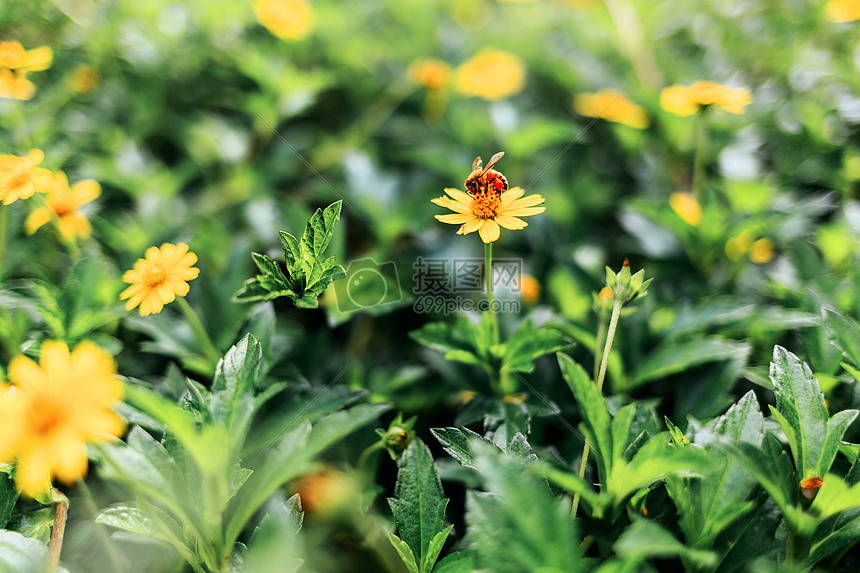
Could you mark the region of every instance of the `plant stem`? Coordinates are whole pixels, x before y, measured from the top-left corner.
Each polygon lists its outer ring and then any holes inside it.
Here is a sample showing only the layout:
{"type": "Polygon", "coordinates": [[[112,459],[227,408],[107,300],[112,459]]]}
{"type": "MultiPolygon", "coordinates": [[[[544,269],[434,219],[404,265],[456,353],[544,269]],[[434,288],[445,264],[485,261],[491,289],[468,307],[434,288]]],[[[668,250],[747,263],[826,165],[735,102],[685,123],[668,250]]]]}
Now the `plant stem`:
{"type": "Polygon", "coordinates": [[[492,277],[492,242],[485,244],[485,278],[488,304],[493,330],[493,344],[498,344],[500,341],[499,327],[494,305],[492,277]]]}
{"type": "Polygon", "coordinates": [[[692,184],[691,184],[695,198],[702,204],[704,197],[704,180],[705,162],[708,138],[706,111],[703,109],[697,116],[697,138],[694,159],[692,184]]]}
{"type": "Polygon", "coordinates": [[[3,204],[0,208],[0,279],[2,279],[2,266],[5,256],[6,237],[8,222],[8,211],[9,207],[3,204]]]}
{"type": "Polygon", "coordinates": [[[106,532],[104,524],[97,522],[98,508],[95,503],[94,497],[84,479],[80,479],[78,485],[84,496],[98,534],[100,541],[104,545],[106,553],[111,563],[112,568],[115,573],[122,573],[124,570],[120,562],[120,559],[116,552],[116,549],[110,541],[106,532]]]}
{"type": "Polygon", "coordinates": [[[202,347],[206,357],[214,367],[220,359],[220,355],[206,330],[197,315],[187,302],[184,297],[177,297],[178,303],[184,314],[189,321],[202,347]]]}
{"type": "Polygon", "coordinates": [[[67,497],[56,489],[52,489],[51,496],[55,501],[55,516],[54,525],[50,542],[48,557],[45,569],[46,573],[54,573],[58,568],[65,530],[68,513],[69,501],[67,497]]]}
{"type": "MultiPolygon", "coordinates": [[[[597,382],[598,391],[601,391],[605,377],[611,348],[614,340],[614,335],[616,330],[621,309],[623,305],[619,299],[614,299],[612,312],[607,332],[606,340],[601,359],[597,382]]],[[[578,474],[580,478],[584,477],[586,467],[590,448],[586,441],[583,448],[583,452],[580,466],[578,474]]],[[[579,493],[575,493],[570,516],[575,517],[577,512],[580,499],[579,493]]]]}

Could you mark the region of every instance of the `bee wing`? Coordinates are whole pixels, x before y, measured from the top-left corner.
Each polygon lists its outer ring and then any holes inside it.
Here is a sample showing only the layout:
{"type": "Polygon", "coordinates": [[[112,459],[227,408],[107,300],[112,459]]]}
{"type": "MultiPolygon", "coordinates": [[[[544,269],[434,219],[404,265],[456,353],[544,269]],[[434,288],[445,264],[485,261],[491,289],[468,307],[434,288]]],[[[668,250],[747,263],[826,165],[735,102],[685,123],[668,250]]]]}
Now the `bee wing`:
{"type": "Polygon", "coordinates": [[[480,156],[478,156],[474,161],[472,167],[472,171],[478,170],[482,168],[482,161],[480,156]]]}
{"type": "Polygon", "coordinates": [[[487,172],[490,169],[506,154],[502,151],[492,156],[489,162],[485,168],[483,168],[482,174],[487,172]]]}

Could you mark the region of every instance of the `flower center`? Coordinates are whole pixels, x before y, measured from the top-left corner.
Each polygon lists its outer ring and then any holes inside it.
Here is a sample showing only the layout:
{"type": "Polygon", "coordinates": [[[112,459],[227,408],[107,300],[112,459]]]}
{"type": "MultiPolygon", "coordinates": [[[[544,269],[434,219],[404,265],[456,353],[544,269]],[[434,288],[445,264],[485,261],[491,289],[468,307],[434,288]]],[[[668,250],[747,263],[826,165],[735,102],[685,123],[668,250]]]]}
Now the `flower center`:
{"type": "Polygon", "coordinates": [[[67,414],[64,408],[54,400],[45,397],[32,405],[29,411],[29,426],[37,436],[47,436],[55,432],[65,424],[67,420],[67,414]]]}
{"type": "Polygon", "coordinates": [[[142,281],[144,285],[151,288],[154,287],[159,286],[166,282],[167,278],[167,273],[163,266],[156,264],[152,264],[145,274],[142,281]]]}
{"type": "Polygon", "coordinates": [[[480,219],[493,219],[497,215],[502,203],[500,195],[494,192],[489,192],[484,194],[480,194],[473,197],[470,207],[473,214],[480,219]]]}
{"type": "Polygon", "coordinates": [[[61,202],[57,202],[52,205],[52,209],[56,214],[57,216],[61,218],[71,213],[74,209],[71,205],[61,202]]]}

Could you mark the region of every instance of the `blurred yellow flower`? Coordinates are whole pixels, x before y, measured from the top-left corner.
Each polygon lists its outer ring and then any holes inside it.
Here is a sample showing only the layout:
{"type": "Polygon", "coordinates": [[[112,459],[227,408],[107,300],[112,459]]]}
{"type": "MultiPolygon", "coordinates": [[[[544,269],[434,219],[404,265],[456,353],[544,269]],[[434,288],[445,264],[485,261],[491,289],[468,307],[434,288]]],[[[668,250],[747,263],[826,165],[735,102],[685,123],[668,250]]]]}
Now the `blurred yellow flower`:
{"type": "Polygon", "coordinates": [[[582,93],[575,96],[573,102],[574,109],[580,115],[588,117],[599,117],[607,121],[620,123],[638,129],[645,129],[649,123],[644,108],[630,101],[620,92],[613,90],[602,90],[595,93],[582,93]]]}
{"type": "Polygon", "coordinates": [[[21,100],[28,100],[32,98],[35,92],[35,85],[25,77],[28,72],[45,70],[51,66],[53,58],[53,50],[47,46],[38,47],[28,51],[17,41],[1,41],[0,46],[0,98],[11,98],[21,100]]]}
{"type": "Polygon", "coordinates": [[[146,251],[144,259],[138,259],[133,269],[124,274],[123,281],[132,284],[119,295],[121,300],[129,299],[125,309],[130,310],[140,305],[139,312],[141,316],[161,312],[164,305],[173,301],[177,296],[185,296],[189,290],[187,282],[196,278],[200,270],[192,266],[197,260],[197,256],[188,250],[188,245],[183,243],[176,245],[165,243],[160,248],[152,246],[146,251]]]}
{"type": "Polygon", "coordinates": [[[860,19],[860,0],[830,0],[825,6],[825,14],[827,19],[832,22],[839,23],[852,22],[860,19]]]}
{"type": "Polygon", "coordinates": [[[545,199],[537,193],[521,199],[525,191],[517,186],[501,194],[491,191],[485,194],[472,196],[462,191],[448,188],[443,190],[451,197],[440,197],[432,200],[433,203],[452,210],[454,214],[435,215],[436,219],[444,223],[461,225],[457,233],[463,235],[478,231],[483,243],[495,242],[500,236],[500,226],[512,230],[520,230],[528,225],[520,217],[536,215],[545,211],[545,207],[539,206],[545,199]]]}
{"type": "Polygon", "coordinates": [[[747,88],[732,88],[711,82],[705,81],[698,81],[688,87],[679,85],[667,87],[662,90],[660,96],[660,106],[667,111],[682,116],[692,115],[709,106],[713,106],[731,113],[740,114],[744,113],[744,107],[751,103],[751,94],[747,88]]]}
{"type": "Polygon", "coordinates": [[[761,238],[752,243],[750,247],[749,257],[752,262],[756,264],[765,264],[769,262],[774,258],[775,252],[775,248],[772,241],[766,238],[761,238]]]}
{"type": "Polygon", "coordinates": [[[123,384],[117,376],[115,360],[92,342],[82,342],[71,352],[64,341],[46,341],[42,343],[39,365],[24,355],[16,356],[9,365],[8,374],[13,386],[0,385],[0,417],[3,421],[0,431],[0,463],[17,461],[15,476],[17,486],[28,496],[44,495],[50,488],[53,477],[67,483],[73,483],[85,475],[87,468],[86,442],[106,442],[121,436],[125,426],[124,420],[112,409],[123,396],[123,384]]]}
{"type": "Polygon", "coordinates": [[[42,150],[34,149],[25,158],[13,155],[0,155],[0,199],[4,205],[8,205],[19,199],[26,199],[30,197],[37,191],[44,193],[50,191],[52,184],[52,175],[49,170],[38,167],[44,157],[42,150]]]}
{"type": "Polygon", "coordinates": [[[420,59],[412,62],[407,69],[407,75],[413,81],[424,86],[429,90],[438,90],[445,87],[448,83],[450,78],[451,70],[450,66],[444,61],[436,59],[420,59]]]}
{"type": "Polygon", "coordinates": [[[321,518],[333,518],[342,513],[358,510],[358,500],[361,496],[361,489],[353,476],[330,466],[317,473],[306,476],[296,484],[296,491],[301,499],[302,509],[309,514],[315,515],[321,518]]]}
{"type": "Polygon", "coordinates": [[[751,230],[748,229],[743,231],[738,235],[731,238],[726,242],[725,251],[727,256],[732,260],[738,260],[749,251],[755,236],[751,230]]]}
{"type": "Polygon", "coordinates": [[[702,217],[702,210],[700,204],[692,194],[684,192],[676,192],[671,194],[669,201],[669,205],[678,216],[688,224],[695,227],[701,223],[702,217]]]}
{"type": "Polygon", "coordinates": [[[313,8],[304,0],[258,0],[253,7],[258,22],[265,27],[274,35],[284,40],[301,40],[308,36],[314,26],[314,15],[313,8]]]}
{"type": "Polygon", "coordinates": [[[53,184],[47,196],[47,206],[38,208],[30,213],[25,222],[24,226],[27,234],[33,234],[41,227],[49,222],[55,214],[58,218],[59,231],[66,241],[74,241],[77,237],[88,238],[91,233],[91,226],[87,219],[77,208],[92,201],[100,195],[101,191],[100,185],[95,180],[86,180],[78,182],[70,188],[65,172],[58,171],[54,173],[53,184]]]}
{"type": "Polygon", "coordinates": [[[604,286],[600,291],[597,296],[602,300],[608,300],[612,299],[612,291],[608,286],[604,286]]]}
{"type": "Polygon", "coordinates": [[[510,53],[494,49],[487,48],[482,50],[459,67],[456,72],[456,85],[458,90],[465,95],[478,97],[490,101],[500,100],[520,92],[524,88],[525,78],[525,67],[521,59],[510,53]]]}
{"type": "Polygon", "coordinates": [[[70,80],[70,84],[73,90],[78,93],[85,94],[92,92],[98,85],[100,78],[98,70],[90,66],[85,65],[81,65],[72,72],[70,80]]]}
{"type": "Polygon", "coordinates": [[[521,294],[523,301],[528,304],[532,304],[538,301],[541,291],[541,286],[538,280],[530,274],[524,274],[521,278],[521,294]]]}

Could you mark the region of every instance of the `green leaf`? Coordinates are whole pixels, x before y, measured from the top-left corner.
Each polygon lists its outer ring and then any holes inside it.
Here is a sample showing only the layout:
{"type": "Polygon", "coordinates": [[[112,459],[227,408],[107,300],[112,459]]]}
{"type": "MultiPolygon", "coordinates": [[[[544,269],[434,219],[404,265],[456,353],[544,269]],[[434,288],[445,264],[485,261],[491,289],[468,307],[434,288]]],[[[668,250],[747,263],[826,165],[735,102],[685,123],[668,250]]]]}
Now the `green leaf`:
{"type": "Polygon", "coordinates": [[[578,550],[580,541],[570,516],[570,500],[559,501],[554,498],[545,483],[532,473],[525,470],[519,461],[493,448],[480,448],[475,462],[485,480],[487,492],[467,491],[465,518],[475,559],[475,568],[501,573],[543,572],[573,573],[584,569],[578,550]]]}
{"type": "Polygon", "coordinates": [[[395,548],[401,559],[410,573],[420,573],[413,553],[409,546],[402,540],[390,532],[387,532],[388,538],[393,547],[395,548]]]}
{"type": "Polygon", "coordinates": [[[450,533],[453,528],[453,523],[435,535],[431,541],[422,564],[422,573],[431,573],[438,558],[450,533]]]}
{"type": "Polygon", "coordinates": [[[707,337],[679,340],[671,340],[660,347],[638,368],[635,376],[630,383],[624,390],[629,391],[652,381],[685,371],[694,366],[710,362],[727,360],[748,354],[750,345],[724,340],[718,337],[707,337]]]}
{"type": "Polygon", "coordinates": [[[506,367],[515,371],[528,373],[534,371],[534,361],[541,356],[557,351],[570,345],[572,343],[554,329],[543,327],[537,330],[530,319],[526,319],[512,335],[506,344],[503,360],[506,367]]]}
{"type": "Polygon", "coordinates": [[[410,332],[410,337],[425,346],[445,353],[445,359],[474,364],[483,365],[488,364],[489,349],[483,341],[477,325],[472,322],[464,315],[459,315],[453,324],[442,322],[430,323],[417,330],[410,332]]]}
{"type": "Polygon", "coordinates": [[[562,374],[580,407],[580,412],[583,420],[582,427],[587,441],[596,454],[595,458],[598,465],[601,483],[605,483],[612,469],[612,460],[615,460],[611,427],[611,419],[603,397],[584,369],[567,356],[561,353],[557,355],[562,374]]]}
{"type": "Polygon", "coordinates": [[[429,449],[421,440],[416,438],[401,455],[394,497],[388,499],[400,537],[410,548],[418,563],[424,564],[429,552],[432,540],[443,528],[448,499],[444,498],[440,478],[432,455],[429,449]]]}
{"type": "Polygon", "coordinates": [[[318,308],[318,298],[330,283],[346,276],[345,270],[335,262],[335,257],[324,258],[324,253],[332,238],[335,224],[339,219],[343,201],[336,201],[324,210],[318,209],[307,223],[300,241],[285,231],[280,232],[281,245],[285,255],[287,275],[283,273],[277,263],[265,255],[251,253],[254,262],[261,274],[245,282],[242,287],[233,297],[234,302],[251,302],[268,300],[284,296],[290,298],[297,308],[318,308]]]}
{"type": "Polygon", "coordinates": [[[244,558],[244,572],[249,573],[266,573],[270,571],[277,571],[283,573],[293,573],[301,567],[303,561],[299,556],[297,545],[297,535],[302,526],[303,514],[298,493],[285,501],[283,496],[273,496],[265,506],[265,514],[249,540],[247,553],[244,558]]]}
{"type": "Polygon", "coordinates": [[[170,542],[169,538],[161,533],[156,527],[153,521],[138,508],[122,504],[103,509],[96,518],[96,522],[130,532],[170,542]]]}
{"type": "Polygon", "coordinates": [[[460,465],[474,469],[474,449],[472,443],[473,441],[482,442],[487,445],[495,447],[492,442],[488,440],[484,437],[465,427],[457,428],[450,428],[432,428],[431,432],[442,445],[444,450],[456,460],[460,465]]]}
{"type": "Polygon", "coordinates": [[[828,472],[837,452],[842,435],[859,413],[855,410],[846,410],[829,419],[824,397],[810,369],[793,354],[778,345],[774,350],[774,358],[771,364],[770,376],[773,382],[777,405],[770,409],[786,436],[793,455],[798,476],[802,479],[808,477],[821,477],[828,472]]]}
{"type": "Polygon", "coordinates": [[[19,495],[18,491],[14,484],[14,482],[10,475],[4,472],[0,471],[0,529],[5,527],[12,513],[19,495]]]}
{"type": "Polygon", "coordinates": [[[845,358],[854,369],[860,369],[860,328],[857,323],[849,318],[843,316],[834,310],[825,308],[823,311],[823,317],[824,327],[830,341],[834,346],[840,350],[845,358]]]}
{"type": "Polygon", "coordinates": [[[657,523],[646,519],[636,519],[622,534],[614,546],[615,551],[620,557],[633,559],[683,557],[689,560],[701,568],[711,568],[717,563],[718,558],[717,554],[711,551],[706,551],[689,548],[657,523]]]}
{"type": "Polygon", "coordinates": [[[474,562],[471,552],[460,551],[449,554],[436,565],[433,571],[436,573],[471,573],[475,568],[474,562]]]}
{"type": "MultiPolygon", "coordinates": [[[[16,532],[4,530],[0,530],[0,571],[7,573],[43,573],[45,569],[45,564],[47,557],[47,546],[35,539],[26,537],[16,532]]],[[[68,573],[65,568],[60,568],[59,572],[68,573]]]]}
{"type": "Polygon", "coordinates": [[[798,495],[799,484],[793,469],[791,460],[781,443],[772,433],[765,432],[760,448],[746,441],[715,440],[712,445],[736,458],[744,469],[752,475],[772,498],[779,507],[784,511],[795,503],[798,495]]]}

